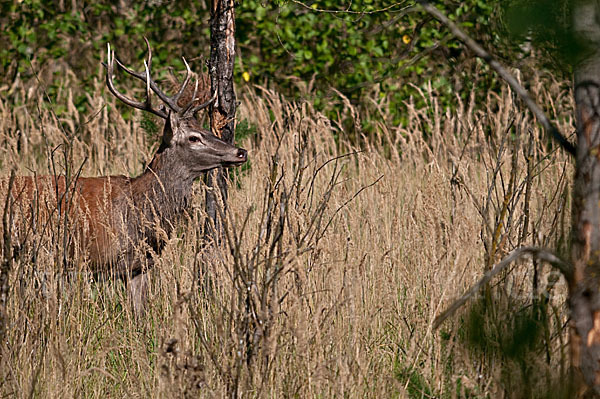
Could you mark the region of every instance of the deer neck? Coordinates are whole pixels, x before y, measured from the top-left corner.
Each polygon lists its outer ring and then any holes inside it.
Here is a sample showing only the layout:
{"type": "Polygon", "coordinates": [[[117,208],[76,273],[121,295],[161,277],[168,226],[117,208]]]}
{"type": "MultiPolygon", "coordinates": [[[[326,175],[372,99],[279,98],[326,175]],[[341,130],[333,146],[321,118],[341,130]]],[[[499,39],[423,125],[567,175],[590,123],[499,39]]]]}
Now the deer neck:
{"type": "Polygon", "coordinates": [[[186,208],[190,201],[193,182],[195,178],[173,154],[169,153],[175,150],[169,148],[156,154],[144,173],[131,181],[133,202],[150,217],[149,213],[160,218],[163,225],[172,225],[174,219],[186,208]]]}

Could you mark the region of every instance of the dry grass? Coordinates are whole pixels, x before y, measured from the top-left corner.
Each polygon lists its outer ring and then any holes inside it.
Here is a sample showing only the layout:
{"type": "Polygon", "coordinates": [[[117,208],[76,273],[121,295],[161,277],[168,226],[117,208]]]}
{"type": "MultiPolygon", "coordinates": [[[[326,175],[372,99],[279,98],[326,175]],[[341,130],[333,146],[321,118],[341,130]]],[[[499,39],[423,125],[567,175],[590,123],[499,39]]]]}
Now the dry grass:
{"type": "MultiPolygon", "coordinates": [[[[549,294],[547,313],[558,315],[545,321],[541,348],[527,353],[529,364],[542,372],[530,378],[532,386],[552,379],[563,362],[564,319],[562,282],[555,287],[548,269],[526,260],[496,282],[477,303],[492,303],[491,318],[476,318],[477,313],[464,311],[433,332],[431,327],[434,316],[480,277],[484,271],[520,244],[565,249],[569,220],[568,186],[573,166],[563,153],[550,151],[542,132],[506,91],[476,109],[474,102],[457,100],[456,112],[439,109],[432,89],[423,93],[429,107],[410,111],[406,128],[381,124],[362,151],[339,139],[339,127],[305,103],[288,103],[272,92],[258,87],[255,92],[242,91],[239,118],[256,127],[256,136],[244,138],[240,144],[249,150],[250,167],[233,175],[227,221],[228,239],[217,249],[201,245],[203,187],[199,182],[197,200],[151,272],[150,308],[144,321],[135,322],[128,307],[121,281],[92,282],[85,261],[63,263],[60,242],[45,242],[35,253],[31,248],[42,239],[34,235],[18,252],[9,275],[8,333],[1,347],[0,392],[3,397],[218,397],[229,395],[248,397],[455,397],[518,396],[512,389],[527,373],[517,357],[498,354],[501,339],[478,352],[469,331],[512,325],[501,314],[518,314],[549,294]]],[[[14,165],[20,174],[51,174],[51,150],[61,145],[54,153],[54,163],[61,174],[67,164],[74,170],[83,163],[83,175],[138,174],[151,156],[154,140],[140,126],[140,115],[125,121],[98,77],[97,96],[89,100],[98,115],[78,115],[71,96],[77,79],[69,74],[55,104],[66,108],[54,116],[39,86],[26,90],[18,82],[0,98],[0,175],[7,176],[14,165]]],[[[555,115],[571,115],[570,93],[553,81],[533,82],[533,90],[555,115]]],[[[386,99],[372,104],[385,120],[386,99]]],[[[558,124],[563,131],[573,130],[571,119],[558,124]]]]}

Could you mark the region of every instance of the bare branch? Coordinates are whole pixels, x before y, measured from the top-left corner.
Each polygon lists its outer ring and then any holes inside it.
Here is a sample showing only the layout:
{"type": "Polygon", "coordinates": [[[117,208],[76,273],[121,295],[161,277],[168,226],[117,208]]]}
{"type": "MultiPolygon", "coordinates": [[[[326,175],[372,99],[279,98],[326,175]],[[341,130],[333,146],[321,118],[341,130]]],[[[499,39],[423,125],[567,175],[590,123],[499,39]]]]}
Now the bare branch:
{"type": "Polygon", "coordinates": [[[367,15],[379,13],[387,11],[394,12],[399,12],[413,7],[405,6],[399,10],[393,10],[397,7],[407,4],[407,0],[397,2],[382,8],[374,10],[366,11],[355,11],[348,8],[341,10],[324,9],[318,8],[314,8],[303,2],[299,0],[292,0],[292,2],[297,4],[309,10],[323,13],[338,14],[350,14],[367,15]]]}
{"type": "Polygon", "coordinates": [[[516,249],[509,254],[500,262],[490,270],[484,274],[483,278],[474,285],[448,308],[438,316],[436,318],[433,323],[433,329],[437,329],[445,320],[453,314],[461,307],[486,284],[495,276],[502,271],[513,262],[526,255],[530,255],[534,258],[548,263],[560,271],[568,282],[572,280],[572,266],[550,251],[535,247],[522,247],[516,249]]]}
{"type": "Polygon", "coordinates": [[[510,74],[506,69],[475,41],[461,30],[455,23],[450,20],[441,12],[435,7],[425,0],[417,0],[426,11],[448,27],[451,33],[460,40],[479,57],[489,64],[498,74],[502,79],[506,81],[513,91],[515,91],[553,139],[566,151],[572,155],[576,155],[576,147],[566,139],[554,125],[550,121],[543,111],[535,102],[531,97],[526,89],[521,86],[515,77],[510,74]]]}

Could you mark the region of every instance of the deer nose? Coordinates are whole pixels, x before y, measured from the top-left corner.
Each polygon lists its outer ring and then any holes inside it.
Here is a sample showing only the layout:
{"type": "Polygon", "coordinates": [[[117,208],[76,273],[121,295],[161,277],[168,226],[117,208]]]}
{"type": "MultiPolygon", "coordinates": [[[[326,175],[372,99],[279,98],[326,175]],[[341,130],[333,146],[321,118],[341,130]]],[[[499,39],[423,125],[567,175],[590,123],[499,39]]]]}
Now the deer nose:
{"type": "Polygon", "coordinates": [[[247,159],[247,151],[244,149],[239,148],[237,152],[237,157],[240,161],[245,162],[247,159]]]}

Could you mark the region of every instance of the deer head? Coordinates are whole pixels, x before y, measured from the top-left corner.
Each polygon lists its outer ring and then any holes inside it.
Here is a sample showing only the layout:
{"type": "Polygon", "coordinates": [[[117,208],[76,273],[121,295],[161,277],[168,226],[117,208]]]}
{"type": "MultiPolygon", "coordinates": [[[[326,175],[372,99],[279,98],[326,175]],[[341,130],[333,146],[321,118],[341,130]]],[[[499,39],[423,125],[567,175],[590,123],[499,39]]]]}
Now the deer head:
{"type": "Polygon", "coordinates": [[[178,91],[172,96],[167,96],[151,78],[152,52],[148,41],[145,37],[148,50],[148,58],[144,62],[145,72],[136,72],[123,65],[115,56],[108,44],[107,77],[107,85],[112,94],[126,104],[135,108],[149,112],[162,118],[165,122],[161,145],[157,153],[167,153],[178,160],[192,178],[198,177],[201,173],[217,167],[228,167],[243,164],[247,159],[247,151],[241,148],[236,147],[203,129],[195,117],[196,112],[209,106],[216,98],[216,92],[210,100],[202,104],[195,104],[200,100],[196,97],[198,89],[198,80],[196,80],[192,98],[186,105],[180,106],[179,101],[191,80],[191,70],[184,57],[183,61],[186,67],[186,76],[178,91]],[[143,81],[146,85],[146,99],[142,102],[127,97],[115,88],[113,80],[115,60],[120,68],[130,75],[143,81]],[[151,100],[151,91],[155,93],[163,103],[159,108],[153,108],[151,100]]]}

